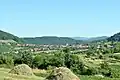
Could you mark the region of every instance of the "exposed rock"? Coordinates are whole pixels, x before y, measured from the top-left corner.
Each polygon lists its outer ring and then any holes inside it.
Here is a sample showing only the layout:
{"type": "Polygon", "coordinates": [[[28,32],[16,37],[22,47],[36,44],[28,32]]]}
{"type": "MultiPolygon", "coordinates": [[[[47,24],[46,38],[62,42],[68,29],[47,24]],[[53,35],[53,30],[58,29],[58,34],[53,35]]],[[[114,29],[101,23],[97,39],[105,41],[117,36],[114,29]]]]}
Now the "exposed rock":
{"type": "Polygon", "coordinates": [[[49,76],[49,77],[46,78],[49,80],[80,80],[72,71],[67,68],[63,67],[58,67],[60,68],[55,68],[49,76]]]}
{"type": "Polygon", "coordinates": [[[33,75],[32,69],[27,65],[25,64],[20,64],[22,65],[15,66],[9,73],[20,75],[31,76],[33,75]]]}

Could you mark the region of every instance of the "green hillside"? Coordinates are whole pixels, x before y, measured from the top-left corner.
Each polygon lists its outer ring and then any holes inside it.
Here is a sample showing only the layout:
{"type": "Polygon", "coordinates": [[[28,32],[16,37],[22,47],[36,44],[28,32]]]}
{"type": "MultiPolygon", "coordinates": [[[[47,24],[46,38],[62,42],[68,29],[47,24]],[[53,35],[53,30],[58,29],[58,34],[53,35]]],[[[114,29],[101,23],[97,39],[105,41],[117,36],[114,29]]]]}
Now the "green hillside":
{"type": "Polygon", "coordinates": [[[19,43],[22,43],[24,41],[18,37],[6,32],[0,30],[0,40],[13,40],[19,43]]]}
{"type": "Polygon", "coordinates": [[[75,40],[71,38],[65,37],[57,37],[45,36],[47,37],[42,37],[28,38],[23,38],[25,43],[30,44],[73,44],[79,43],[83,42],[79,40],[75,40]]]}
{"type": "Polygon", "coordinates": [[[120,41],[120,32],[116,34],[115,34],[107,39],[109,40],[107,41],[120,41]]]}

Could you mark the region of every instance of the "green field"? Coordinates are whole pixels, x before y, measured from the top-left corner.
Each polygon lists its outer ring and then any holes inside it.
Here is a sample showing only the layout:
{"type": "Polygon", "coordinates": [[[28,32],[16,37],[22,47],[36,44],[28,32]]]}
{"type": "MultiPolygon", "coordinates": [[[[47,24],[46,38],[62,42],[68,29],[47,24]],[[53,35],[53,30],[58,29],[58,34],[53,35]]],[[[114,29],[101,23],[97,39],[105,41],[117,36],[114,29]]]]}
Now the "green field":
{"type": "Polygon", "coordinates": [[[9,73],[10,69],[0,68],[0,80],[44,80],[44,78],[35,76],[27,76],[21,75],[11,74],[9,73]]]}

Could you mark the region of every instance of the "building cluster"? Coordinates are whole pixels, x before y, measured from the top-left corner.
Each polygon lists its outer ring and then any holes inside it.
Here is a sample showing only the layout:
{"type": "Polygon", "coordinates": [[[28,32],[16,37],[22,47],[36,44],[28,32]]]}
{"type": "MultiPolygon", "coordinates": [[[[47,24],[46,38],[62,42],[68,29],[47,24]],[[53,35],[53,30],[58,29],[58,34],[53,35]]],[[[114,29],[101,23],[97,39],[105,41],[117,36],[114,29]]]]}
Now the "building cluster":
{"type": "Polygon", "coordinates": [[[31,44],[17,44],[18,47],[29,47],[31,49],[29,50],[33,52],[40,51],[44,51],[53,50],[57,50],[67,47],[72,48],[77,50],[80,49],[88,49],[89,46],[87,44],[85,45],[81,44],[77,45],[79,44],[75,45],[67,45],[69,44],[63,45],[45,45],[31,44]]]}

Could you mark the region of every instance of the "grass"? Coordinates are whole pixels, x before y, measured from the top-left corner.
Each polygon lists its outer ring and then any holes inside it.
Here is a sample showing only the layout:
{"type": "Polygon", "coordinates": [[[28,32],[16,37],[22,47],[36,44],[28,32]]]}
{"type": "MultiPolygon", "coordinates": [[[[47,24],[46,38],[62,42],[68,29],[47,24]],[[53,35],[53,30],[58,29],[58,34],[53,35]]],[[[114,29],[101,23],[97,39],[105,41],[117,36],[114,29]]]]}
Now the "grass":
{"type": "Polygon", "coordinates": [[[112,78],[104,77],[104,78],[93,76],[80,76],[80,80],[120,80],[120,78],[112,78]]]}
{"type": "Polygon", "coordinates": [[[105,59],[91,59],[95,57],[85,58],[83,54],[77,54],[80,58],[80,59],[84,61],[85,65],[92,67],[99,67],[100,65],[100,63],[104,62],[102,61],[107,61],[109,65],[110,69],[111,67],[112,76],[113,78],[106,77],[102,78],[103,77],[97,77],[93,75],[93,76],[82,75],[78,77],[80,77],[80,80],[120,80],[120,60],[118,59],[113,58],[109,58],[108,54],[107,56],[106,54],[105,59]]]}
{"type": "Polygon", "coordinates": [[[44,80],[44,78],[35,76],[29,76],[19,75],[7,73],[11,70],[3,68],[0,68],[0,80],[44,80]]]}
{"type": "MultiPolygon", "coordinates": [[[[36,76],[25,76],[21,75],[11,74],[7,73],[11,70],[10,69],[0,68],[0,80],[44,80],[44,78],[36,76]]],[[[84,76],[83,75],[79,76],[80,78],[80,80],[120,80],[120,78],[106,78],[108,77],[103,78],[94,76],[84,76]]],[[[36,70],[38,71],[34,70],[34,73],[41,73],[41,70],[36,70]]],[[[47,73],[44,71],[43,71],[43,72],[47,73]]]]}

